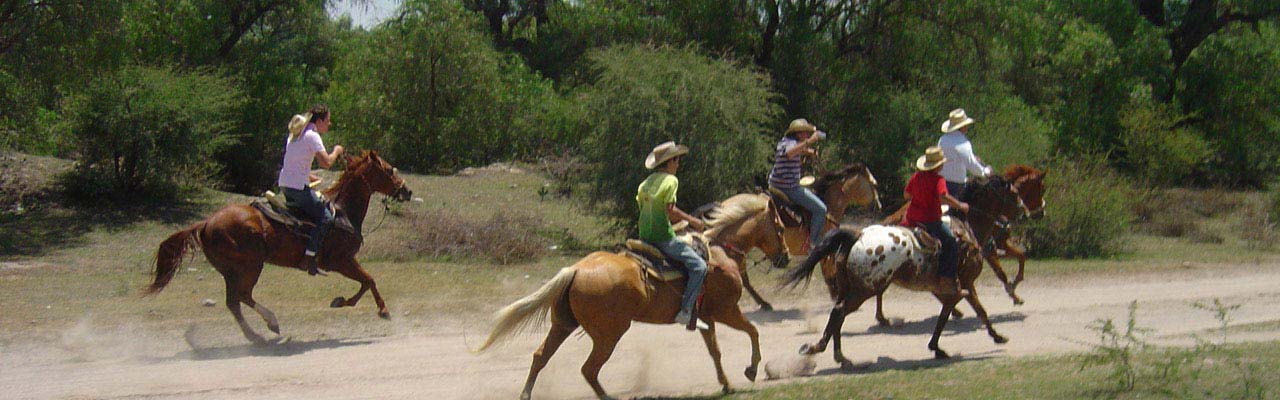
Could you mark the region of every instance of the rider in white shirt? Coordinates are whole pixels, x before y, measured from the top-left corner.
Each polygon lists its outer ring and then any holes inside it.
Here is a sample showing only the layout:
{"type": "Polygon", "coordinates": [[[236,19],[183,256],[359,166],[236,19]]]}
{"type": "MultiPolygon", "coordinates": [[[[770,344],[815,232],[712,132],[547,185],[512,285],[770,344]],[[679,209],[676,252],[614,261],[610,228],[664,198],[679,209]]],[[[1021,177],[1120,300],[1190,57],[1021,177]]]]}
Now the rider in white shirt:
{"type": "Polygon", "coordinates": [[[943,165],[940,174],[946,181],[948,192],[957,198],[963,197],[967,175],[971,173],[976,176],[987,177],[992,173],[991,168],[983,164],[973,151],[972,145],[966,135],[970,125],[976,121],[968,117],[963,109],[956,109],[951,112],[947,121],[942,124],[941,131],[945,133],[940,137],[938,144],[948,162],[943,165]]]}

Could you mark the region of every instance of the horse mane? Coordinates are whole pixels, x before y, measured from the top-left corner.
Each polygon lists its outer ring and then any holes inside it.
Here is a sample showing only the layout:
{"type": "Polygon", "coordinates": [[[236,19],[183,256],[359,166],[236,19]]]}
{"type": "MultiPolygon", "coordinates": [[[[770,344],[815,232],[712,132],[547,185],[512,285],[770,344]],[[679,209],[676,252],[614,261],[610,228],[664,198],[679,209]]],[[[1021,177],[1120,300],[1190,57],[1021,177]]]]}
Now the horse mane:
{"type": "Polygon", "coordinates": [[[1026,165],[1018,164],[1013,164],[1006,168],[1004,172],[1004,177],[1010,181],[1014,181],[1023,176],[1033,175],[1042,173],[1041,170],[1026,165]]]}
{"type": "Polygon", "coordinates": [[[346,187],[354,183],[357,180],[355,172],[359,171],[371,157],[372,152],[366,152],[357,158],[351,158],[344,169],[337,182],[323,192],[326,197],[336,202],[337,195],[344,192],[346,187]]]}
{"type": "Polygon", "coordinates": [[[712,238],[717,237],[721,230],[765,210],[768,206],[769,196],[764,194],[738,194],[724,201],[707,213],[709,219],[705,222],[709,228],[704,232],[705,236],[712,238]]]}
{"type": "Polygon", "coordinates": [[[860,162],[856,162],[834,171],[829,171],[821,175],[812,186],[814,192],[817,196],[822,197],[833,183],[841,181],[853,175],[859,174],[866,169],[865,164],[860,162]]]}
{"type": "Polygon", "coordinates": [[[973,200],[976,193],[975,188],[984,187],[995,189],[997,189],[1009,182],[1013,182],[1013,180],[999,175],[991,175],[984,184],[976,180],[969,180],[966,184],[963,196],[958,199],[964,202],[969,202],[973,200]]]}

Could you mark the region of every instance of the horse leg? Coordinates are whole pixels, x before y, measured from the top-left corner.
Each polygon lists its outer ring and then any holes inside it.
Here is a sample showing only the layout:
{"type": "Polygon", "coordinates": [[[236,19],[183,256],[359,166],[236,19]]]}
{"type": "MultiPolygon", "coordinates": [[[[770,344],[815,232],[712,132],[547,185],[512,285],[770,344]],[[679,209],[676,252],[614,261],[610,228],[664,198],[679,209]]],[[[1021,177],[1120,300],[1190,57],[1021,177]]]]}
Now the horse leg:
{"type": "MultiPolygon", "coordinates": [[[[1024,277],[1025,266],[1027,259],[1026,254],[1012,245],[1006,242],[1004,246],[1006,250],[1006,254],[1009,254],[1016,258],[1018,262],[1018,271],[1012,283],[1012,289],[1015,290],[1019,283],[1023,281],[1024,277]]],[[[1015,304],[1019,305],[1023,304],[1022,300],[1015,295],[1015,304]]],[[[1012,290],[1009,294],[1013,295],[1012,290]]]]}
{"type": "Polygon", "coordinates": [[[833,307],[829,316],[829,320],[822,337],[817,344],[811,345],[806,344],[801,347],[800,353],[807,355],[818,354],[825,350],[829,340],[833,342],[833,356],[835,361],[840,364],[842,368],[851,368],[852,364],[848,359],[843,356],[841,348],[841,329],[846,316],[857,309],[861,302],[861,301],[856,302],[847,300],[840,303],[833,307]],[[848,306],[851,304],[859,304],[852,306],[848,306]]]}
{"type": "Polygon", "coordinates": [[[773,311],[773,306],[762,298],[762,297],[754,288],[750,282],[746,269],[744,264],[739,264],[744,266],[741,268],[740,275],[744,286],[748,293],[764,311],[773,311]]]}
{"type": "Polygon", "coordinates": [[[222,268],[226,290],[226,306],[233,316],[246,339],[256,344],[262,344],[266,342],[264,338],[256,333],[246,322],[242,313],[240,305],[240,301],[241,297],[239,292],[240,282],[239,276],[230,268],[222,268]]]}
{"type": "Polygon", "coordinates": [[[553,323],[548,334],[540,348],[533,353],[533,361],[523,390],[520,398],[523,400],[529,400],[531,397],[531,392],[538,375],[560,346],[573,331],[577,329],[578,325],[571,318],[567,320],[558,320],[553,317],[553,323]]]}
{"type": "Polygon", "coordinates": [[[699,331],[711,357],[715,368],[718,382],[722,385],[723,392],[727,394],[732,392],[728,380],[724,373],[721,361],[721,353],[715,335],[715,323],[708,323],[709,329],[699,331]]]}
{"type": "Polygon", "coordinates": [[[273,333],[280,334],[280,329],[278,321],[274,313],[263,305],[255,300],[252,293],[262,271],[262,266],[260,263],[256,268],[252,268],[245,272],[238,286],[240,301],[249,306],[263,318],[269,328],[273,333]]]}
{"type": "Polygon", "coordinates": [[[599,383],[598,376],[603,365],[607,362],[621,337],[629,327],[629,322],[622,323],[619,329],[599,328],[588,330],[588,334],[592,337],[593,347],[591,352],[581,368],[581,372],[600,400],[611,399],[599,383]]]}
{"type": "Polygon", "coordinates": [[[726,315],[718,316],[716,320],[734,329],[747,333],[750,339],[752,348],[752,354],[751,363],[743,373],[750,381],[754,382],[757,375],[758,365],[762,358],[759,341],[759,336],[757,328],[745,317],[737,307],[729,307],[726,315]]]}
{"type": "Polygon", "coordinates": [[[883,300],[883,291],[876,294],[876,313],[875,317],[879,325],[883,327],[889,327],[893,325],[885,316],[883,312],[882,306],[883,300]]]}
{"type": "Polygon", "coordinates": [[[341,264],[337,272],[348,278],[359,282],[361,286],[357,293],[349,299],[344,299],[340,296],[335,298],[331,303],[331,307],[354,307],[366,291],[371,292],[377,304],[379,317],[386,319],[390,319],[390,315],[386,307],[385,303],[376,286],[376,282],[362,267],[356,260],[351,259],[341,264]]]}
{"type": "Polygon", "coordinates": [[[986,311],[979,301],[976,291],[972,282],[968,282],[966,289],[971,293],[965,299],[974,309],[976,313],[987,329],[989,334],[993,339],[996,344],[1003,344],[1008,342],[1008,339],[999,334],[995,331],[986,311]]]}
{"type": "Polygon", "coordinates": [[[986,261],[1003,285],[1006,292],[1016,305],[1022,304],[1021,299],[1018,298],[1015,293],[1015,288],[1008,278],[1000,263],[998,255],[994,252],[982,255],[986,261]]]}
{"type": "Polygon", "coordinates": [[[941,334],[947,322],[947,318],[952,312],[958,299],[946,299],[938,298],[942,303],[942,307],[936,323],[935,329],[927,348],[935,352],[935,358],[941,359],[950,358],[946,352],[939,348],[938,343],[941,334]]]}

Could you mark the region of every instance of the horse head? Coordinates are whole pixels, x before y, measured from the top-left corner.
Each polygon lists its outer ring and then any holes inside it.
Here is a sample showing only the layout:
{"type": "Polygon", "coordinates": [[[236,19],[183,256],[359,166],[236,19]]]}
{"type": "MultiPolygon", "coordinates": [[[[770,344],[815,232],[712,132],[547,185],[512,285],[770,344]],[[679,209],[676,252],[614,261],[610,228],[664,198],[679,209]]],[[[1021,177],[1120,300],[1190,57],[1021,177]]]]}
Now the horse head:
{"type": "Polygon", "coordinates": [[[1044,178],[1048,171],[1022,165],[1012,165],[1005,171],[1005,178],[1013,183],[1013,185],[1029,212],[1029,218],[1038,219],[1044,216],[1046,202],[1044,198],[1044,178]]]}
{"type": "Polygon", "coordinates": [[[393,167],[378,155],[376,151],[368,151],[356,163],[358,168],[363,168],[362,175],[371,189],[375,192],[380,193],[399,201],[409,201],[412,197],[412,192],[407,188],[403,179],[398,176],[398,169],[393,167]]]}
{"type": "Polygon", "coordinates": [[[862,163],[853,163],[835,171],[825,173],[813,185],[814,192],[825,201],[832,210],[841,210],[848,205],[852,204],[857,206],[871,208],[877,213],[881,211],[882,207],[878,193],[878,182],[869,169],[862,163]]]}
{"type": "Polygon", "coordinates": [[[1001,176],[992,176],[986,183],[970,182],[970,187],[965,190],[965,196],[970,198],[971,210],[976,209],[977,212],[990,214],[992,216],[1002,216],[1010,220],[1018,220],[1027,218],[1030,214],[1013,181],[1008,180],[1001,176]]]}

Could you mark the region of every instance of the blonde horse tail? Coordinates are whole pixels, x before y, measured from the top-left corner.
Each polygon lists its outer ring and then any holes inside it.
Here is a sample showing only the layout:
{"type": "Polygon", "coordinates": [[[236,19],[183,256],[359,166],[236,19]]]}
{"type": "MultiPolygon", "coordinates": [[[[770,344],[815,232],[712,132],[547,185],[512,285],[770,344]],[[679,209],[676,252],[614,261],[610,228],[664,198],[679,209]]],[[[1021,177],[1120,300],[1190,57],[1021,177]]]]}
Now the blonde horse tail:
{"type": "Polygon", "coordinates": [[[163,290],[171,280],[182,263],[185,255],[189,251],[194,251],[200,243],[198,231],[204,227],[206,222],[202,221],[173,234],[160,244],[156,257],[156,270],[153,283],[143,291],[144,295],[153,294],[163,290]]]}
{"type": "Polygon", "coordinates": [[[484,351],[493,345],[503,341],[518,333],[535,327],[545,322],[549,313],[554,305],[565,295],[576,274],[576,270],[572,266],[561,269],[552,279],[535,292],[499,310],[495,315],[496,322],[488,337],[480,347],[472,352],[480,353],[484,351]]]}

